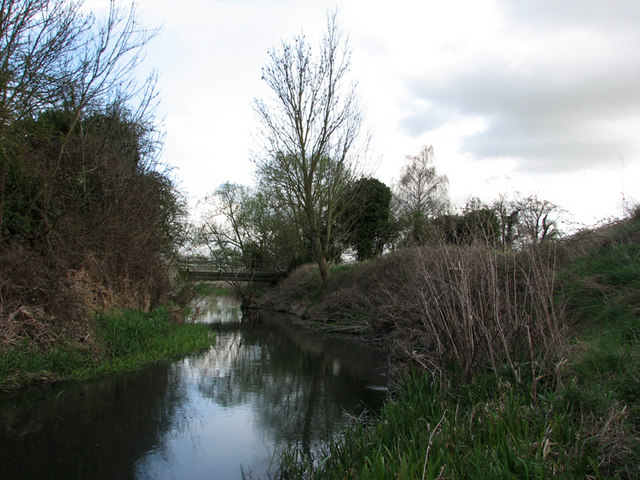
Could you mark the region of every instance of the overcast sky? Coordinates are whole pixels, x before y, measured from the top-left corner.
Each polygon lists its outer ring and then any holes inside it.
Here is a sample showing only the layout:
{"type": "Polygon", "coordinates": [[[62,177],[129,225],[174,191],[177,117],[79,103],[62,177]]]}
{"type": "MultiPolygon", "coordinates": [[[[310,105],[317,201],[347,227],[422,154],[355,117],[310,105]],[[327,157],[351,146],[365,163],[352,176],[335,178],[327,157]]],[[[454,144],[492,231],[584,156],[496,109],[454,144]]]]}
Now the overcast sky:
{"type": "MultiPolygon", "coordinates": [[[[326,11],[338,6],[341,29],[349,36],[352,53],[352,70],[366,114],[366,127],[372,138],[369,166],[375,176],[391,186],[408,154],[417,154],[425,144],[434,146],[437,170],[449,176],[452,200],[460,206],[472,195],[489,200],[500,194],[535,193],[562,206],[579,222],[589,223],[622,213],[622,197],[640,202],[640,0],[405,0],[385,1],[359,0],[328,1],[292,0],[138,0],[141,17],[144,24],[163,28],[147,50],[147,64],[159,69],[160,116],[166,133],[163,161],[174,167],[176,178],[193,203],[226,181],[250,184],[254,178],[250,152],[255,151],[256,118],[251,106],[254,98],[270,94],[261,80],[261,69],[268,61],[267,51],[303,31],[313,45],[320,39],[326,24],[326,11]]],[[[108,0],[92,0],[89,5],[106,5],[108,0]]]]}

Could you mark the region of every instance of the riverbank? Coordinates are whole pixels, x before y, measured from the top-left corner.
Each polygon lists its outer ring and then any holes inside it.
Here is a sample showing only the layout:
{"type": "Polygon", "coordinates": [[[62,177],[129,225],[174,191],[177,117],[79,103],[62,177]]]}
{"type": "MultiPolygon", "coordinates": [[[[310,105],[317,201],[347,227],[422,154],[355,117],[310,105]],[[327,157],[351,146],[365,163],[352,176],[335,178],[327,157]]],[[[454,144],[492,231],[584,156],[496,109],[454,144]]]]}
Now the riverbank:
{"type": "Polygon", "coordinates": [[[303,314],[316,325],[355,326],[383,347],[403,368],[402,385],[372,426],[356,424],[346,432],[343,440],[328,445],[320,459],[312,463],[291,451],[283,456],[283,478],[475,478],[640,478],[640,215],[563,241],[548,249],[508,254],[477,248],[428,248],[399,252],[372,263],[339,267],[325,290],[317,288],[316,274],[310,266],[296,272],[297,284],[284,284],[264,300],[272,306],[303,314]]]}
{"type": "Polygon", "coordinates": [[[169,308],[160,308],[147,313],[134,310],[120,310],[99,314],[93,317],[87,336],[79,338],[68,338],[44,349],[34,342],[25,342],[10,349],[0,349],[0,390],[10,390],[33,384],[93,378],[108,374],[136,369],[150,362],[173,358],[208,348],[215,339],[206,325],[185,324],[178,321],[179,313],[169,308]]]}

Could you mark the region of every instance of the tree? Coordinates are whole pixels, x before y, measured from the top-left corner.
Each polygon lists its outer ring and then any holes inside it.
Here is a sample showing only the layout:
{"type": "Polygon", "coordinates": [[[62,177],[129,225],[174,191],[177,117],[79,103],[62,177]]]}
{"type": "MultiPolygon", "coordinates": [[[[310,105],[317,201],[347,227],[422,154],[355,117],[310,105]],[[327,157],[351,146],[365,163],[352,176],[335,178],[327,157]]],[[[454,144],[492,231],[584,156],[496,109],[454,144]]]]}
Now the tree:
{"type": "Polygon", "coordinates": [[[249,200],[250,192],[248,188],[237,184],[225,183],[218,188],[206,201],[210,205],[210,209],[203,214],[199,235],[200,243],[208,248],[212,257],[222,270],[231,271],[248,268],[243,264],[245,260],[250,267],[253,262],[247,258],[249,251],[249,245],[256,243],[252,236],[252,224],[247,206],[249,200]]]}
{"type": "Polygon", "coordinates": [[[514,208],[518,212],[519,228],[519,234],[523,241],[529,242],[535,245],[554,238],[560,234],[557,224],[557,215],[559,211],[558,206],[547,200],[541,200],[535,194],[524,198],[517,199],[514,203],[514,208]]]}
{"type": "Polygon", "coordinates": [[[333,13],[327,16],[327,30],[317,54],[303,36],[295,37],[291,43],[283,42],[281,48],[269,51],[270,63],[262,70],[262,77],[274,95],[268,102],[255,100],[255,109],[262,126],[260,133],[266,155],[257,162],[260,180],[283,194],[282,198],[298,219],[303,219],[305,231],[324,283],[329,279],[329,252],[334,236],[333,228],[339,213],[338,204],[352,176],[354,143],[361,127],[361,113],[357,104],[354,85],[349,83],[347,77],[350,65],[350,52],[346,40],[342,37],[337,24],[337,14],[333,13]]]}
{"type": "MultiPolygon", "coordinates": [[[[257,271],[281,272],[286,270],[295,262],[301,251],[300,236],[295,223],[290,221],[285,215],[285,211],[273,207],[270,192],[231,183],[224,183],[206,200],[209,208],[203,213],[196,235],[195,246],[207,248],[210,257],[221,271],[230,272],[244,271],[251,276],[257,271]]],[[[242,300],[247,300],[250,293],[245,282],[231,281],[231,285],[242,300]]]]}
{"type": "Polygon", "coordinates": [[[207,248],[211,256],[222,270],[234,271],[240,269],[251,272],[260,270],[265,271],[285,271],[300,253],[299,234],[295,232],[296,226],[280,210],[273,207],[271,197],[268,192],[232,183],[224,183],[206,200],[209,208],[203,213],[199,227],[197,244],[207,248]]]}
{"type": "Polygon", "coordinates": [[[169,268],[184,221],[184,202],[157,158],[159,137],[153,117],[154,75],[140,85],[138,67],[144,47],[155,33],[139,26],[135,8],[119,8],[114,0],[104,21],[82,10],[80,1],[54,0],[3,0],[0,15],[0,283],[3,287],[4,308],[0,312],[3,321],[23,305],[30,305],[43,313],[45,321],[55,317],[61,321],[72,316],[57,307],[56,298],[73,289],[83,289],[72,304],[111,305],[147,308],[164,300],[174,286],[169,268]],[[23,256],[32,258],[29,275],[21,274],[11,266],[23,256]],[[40,302],[35,291],[51,291],[52,301],[40,302]]]}
{"type": "Polygon", "coordinates": [[[514,203],[508,200],[506,194],[502,194],[495,200],[494,200],[491,207],[498,217],[499,223],[499,240],[504,248],[511,248],[515,240],[517,234],[518,220],[518,210],[514,203]]]}
{"type": "Polygon", "coordinates": [[[392,231],[390,220],[391,215],[390,208],[392,193],[389,187],[375,178],[361,178],[350,187],[346,193],[344,219],[346,226],[346,239],[348,244],[355,249],[358,260],[365,260],[373,258],[382,254],[385,244],[389,241],[392,231]]]}
{"type": "Polygon", "coordinates": [[[424,243],[426,234],[428,220],[447,213],[449,208],[448,189],[448,180],[446,176],[437,174],[434,164],[434,154],[432,146],[425,146],[417,156],[407,156],[407,162],[401,172],[400,179],[395,187],[395,209],[400,220],[405,225],[407,241],[411,243],[424,243]]]}

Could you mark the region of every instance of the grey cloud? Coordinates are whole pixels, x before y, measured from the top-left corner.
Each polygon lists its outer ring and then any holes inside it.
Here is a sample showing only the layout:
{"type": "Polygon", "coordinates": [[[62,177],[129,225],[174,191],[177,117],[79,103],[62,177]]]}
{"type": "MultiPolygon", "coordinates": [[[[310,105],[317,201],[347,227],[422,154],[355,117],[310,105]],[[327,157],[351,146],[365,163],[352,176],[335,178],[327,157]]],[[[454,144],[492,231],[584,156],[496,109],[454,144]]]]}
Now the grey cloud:
{"type": "MultiPolygon", "coordinates": [[[[480,158],[510,157],[518,160],[518,168],[529,171],[569,171],[615,161],[619,157],[637,155],[640,151],[639,135],[627,136],[628,132],[616,131],[614,127],[640,121],[640,52],[634,45],[615,44],[617,48],[604,58],[596,58],[586,66],[583,61],[573,65],[570,58],[555,71],[529,71],[527,75],[492,60],[472,66],[445,85],[431,84],[428,78],[415,78],[407,81],[408,89],[418,105],[429,105],[414,108],[402,125],[409,134],[416,135],[432,130],[448,121],[464,116],[480,116],[488,122],[486,130],[464,140],[462,148],[480,158]]],[[[517,2],[533,11],[537,2],[517,2]]],[[[586,8],[594,8],[595,2],[585,2],[586,8]]],[[[640,10],[634,3],[633,14],[640,10]]],[[[518,13],[523,14],[527,9],[523,6],[518,13]]]]}
{"type": "Polygon", "coordinates": [[[521,22],[534,28],[551,29],[570,26],[603,29],[610,33],[626,28],[637,28],[640,18],[640,2],[635,0],[501,0],[498,3],[514,21],[521,22]]]}

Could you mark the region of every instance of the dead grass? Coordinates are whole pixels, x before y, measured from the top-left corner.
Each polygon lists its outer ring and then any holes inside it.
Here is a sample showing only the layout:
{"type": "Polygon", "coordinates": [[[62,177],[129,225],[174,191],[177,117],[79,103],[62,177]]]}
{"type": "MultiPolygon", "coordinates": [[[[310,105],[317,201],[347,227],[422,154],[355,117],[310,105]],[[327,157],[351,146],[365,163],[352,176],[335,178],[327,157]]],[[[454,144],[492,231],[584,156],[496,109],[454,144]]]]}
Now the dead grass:
{"type": "Polygon", "coordinates": [[[59,342],[62,336],[71,335],[83,337],[87,335],[87,326],[82,320],[85,315],[84,305],[68,283],[57,269],[47,265],[46,259],[21,245],[14,244],[9,248],[4,248],[0,254],[0,344],[4,348],[13,348],[28,342],[42,349],[46,349],[59,342]]]}
{"type": "Polygon", "coordinates": [[[631,466],[628,460],[633,457],[635,444],[640,440],[632,435],[629,422],[629,406],[620,402],[612,402],[606,415],[592,415],[584,421],[592,437],[598,444],[600,448],[599,462],[598,467],[601,473],[617,478],[636,478],[637,472],[628,470],[631,466]]]}
{"type": "Polygon", "coordinates": [[[285,311],[293,313],[300,316],[307,316],[307,310],[313,302],[319,297],[322,288],[322,284],[319,272],[317,266],[313,264],[306,264],[296,269],[274,288],[266,292],[260,300],[261,305],[277,311],[285,311]]]}
{"type": "Polygon", "coordinates": [[[139,278],[134,278],[127,272],[116,272],[104,262],[89,254],[85,255],[80,268],[70,268],[62,258],[53,259],[17,241],[5,245],[0,252],[0,348],[7,349],[27,347],[45,351],[64,342],[80,342],[84,348],[99,349],[91,320],[92,313],[117,307],[147,311],[168,299],[171,287],[167,272],[160,264],[149,265],[144,273],[134,272],[139,278]]]}

